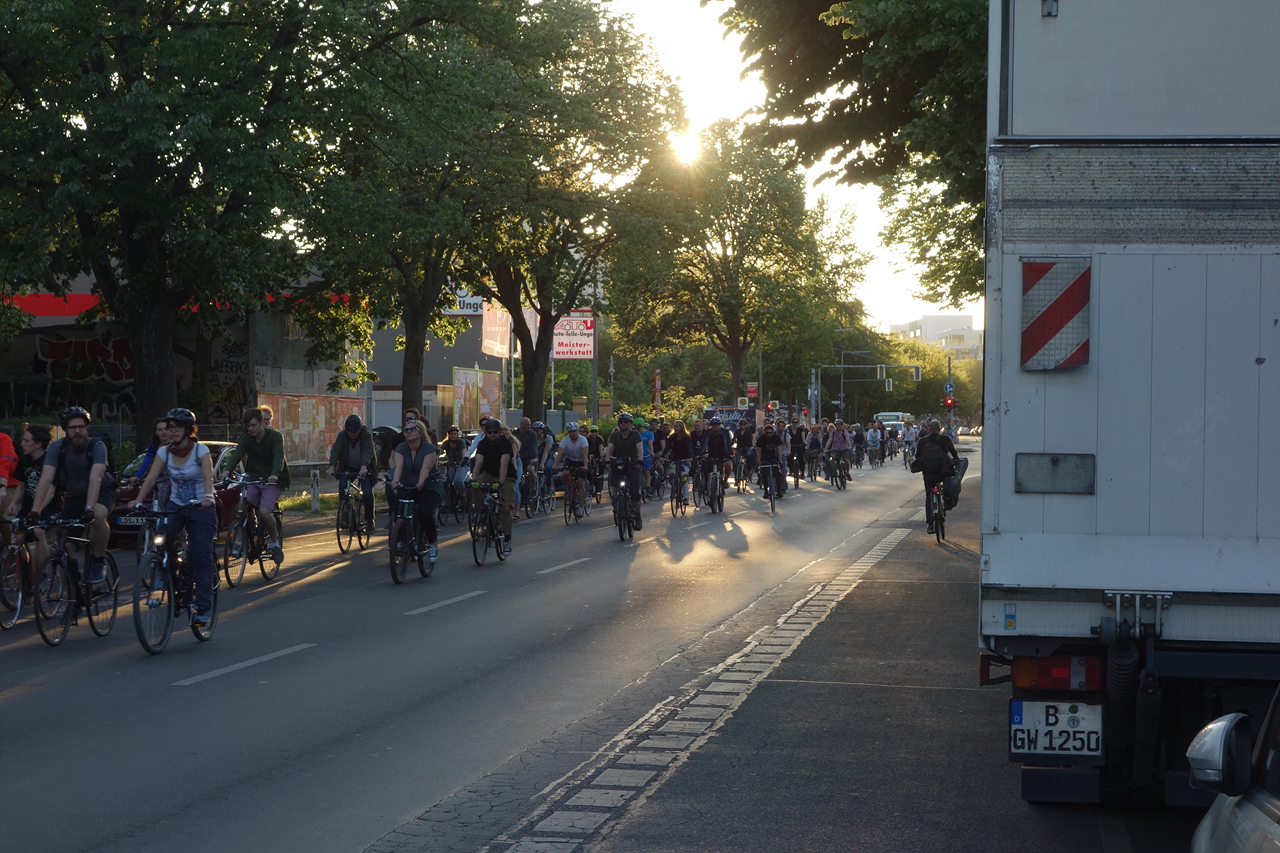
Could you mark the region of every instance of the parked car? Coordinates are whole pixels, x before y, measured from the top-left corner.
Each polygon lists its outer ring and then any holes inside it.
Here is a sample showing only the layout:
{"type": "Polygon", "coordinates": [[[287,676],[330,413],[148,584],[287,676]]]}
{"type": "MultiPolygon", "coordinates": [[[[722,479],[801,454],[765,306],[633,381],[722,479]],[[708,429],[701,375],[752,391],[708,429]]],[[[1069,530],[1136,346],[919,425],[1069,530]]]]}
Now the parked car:
{"type": "Polygon", "coordinates": [[[1192,786],[1219,794],[1194,833],[1191,848],[1194,853],[1239,853],[1259,851],[1280,851],[1280,720],[1277,713],[1280,694],[1277,690],[1258,730],[1260,742],[1255,749],[1252,720],[1244,713],[1227,714],[1213,721],[1194,738],[1186,753],[1191,770],[1192,786]]]}
{"type": "MultiPolygon", "coordinates": [[[[109,520],[112,536],[133,537],[145,521],[144,517],[129,514],[128,503],[135,500],[142,483],[136,476],[146,454],[141,454],[132,460],[120,473],[116,508],[109,520]]],[[[223,531],[228,527],[239,500],[240,485],[223,486],[219,475],[215,474],[215,505],[217,510],[219,531],[223,531]]],[[[218,441],[203,441],[213,455],[215,472],[223,460],[236,446],[236,442],[218,441]]],[[[243,471],[243,461],[237,468],[243,471]]]]}

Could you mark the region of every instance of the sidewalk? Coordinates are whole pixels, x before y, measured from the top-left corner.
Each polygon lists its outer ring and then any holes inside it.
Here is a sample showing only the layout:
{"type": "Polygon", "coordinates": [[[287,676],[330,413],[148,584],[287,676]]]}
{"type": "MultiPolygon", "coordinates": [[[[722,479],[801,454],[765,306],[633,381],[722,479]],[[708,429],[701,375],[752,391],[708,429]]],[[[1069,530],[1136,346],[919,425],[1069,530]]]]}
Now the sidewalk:
{"type": "Polygon", "coordinates": [[[597,853],[640,853],[690,851],[894,851],[1099,850],[1068,829],[1080,819],[1075,810],[1033,810],[1020,801],[1018,769],[1006,760],[1006,689],[977,686],[978,522],[981,480],[966,481],[961,503],[947,519],[948,540],[939,546],[907,510],[890,513],[885,532],[909,527],[912,531],[870,568],[802,643],[771,672],[688,760],[586,848],[597,853]]]}

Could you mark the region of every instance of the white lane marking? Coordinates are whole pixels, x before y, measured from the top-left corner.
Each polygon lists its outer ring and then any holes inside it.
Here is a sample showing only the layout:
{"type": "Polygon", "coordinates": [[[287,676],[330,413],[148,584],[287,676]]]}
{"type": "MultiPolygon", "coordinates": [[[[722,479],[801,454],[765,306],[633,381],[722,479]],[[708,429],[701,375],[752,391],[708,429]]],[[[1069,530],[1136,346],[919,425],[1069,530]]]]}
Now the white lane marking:
{"type": "Polygon", "coordinates": [[[744,510],[728,515],[727,517],[731,518],[750,513],[753,510],[744,510]]]}
{"type": "Polygon", "coordinates": [[[583,557],[546,569],[538,571],[537,574],[545,574],[554,572],[578,564],[589,561],[589,557],[583,557]]]}
{"type": "Polygon", "coordinates": [[[474,591],[469,593],[424,607],[409,611],[404,614],[409,616],[416,615],[466,600],[486,593],[488,591],[474,591]]]}
{"type": "Polygon", "coordinates": [[[697,523],[689,526],[685,528],[686,530],[691,529],[697,528],[711,523],[710,521],[705,521],[703,522],[697,523]]]}
{"type": "Polygon", "coordinates": [[[225,674],[252,666],[266,661],[313,647],[316,643],[307,643],[293,646],[289,648],[226,667],[207,673],[173,683],[171,686],[187,686],[225,674]]]}

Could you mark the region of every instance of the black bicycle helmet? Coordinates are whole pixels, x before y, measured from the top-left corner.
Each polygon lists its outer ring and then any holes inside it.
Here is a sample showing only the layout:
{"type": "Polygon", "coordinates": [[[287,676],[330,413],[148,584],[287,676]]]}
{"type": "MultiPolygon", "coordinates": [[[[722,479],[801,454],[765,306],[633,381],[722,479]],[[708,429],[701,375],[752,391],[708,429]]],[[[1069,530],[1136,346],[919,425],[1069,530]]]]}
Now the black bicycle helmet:
{"type": "Polygon", "coordinates": [[[348,431],[360,429],[363,425],[362,418],[358,415],[353,413],[346,418],[344,425],[344,429],[348,431]]]}
{"type": "Polygon", "coordinates": [[[626,422],[631,423],[634,419],[630,413],[626,412],[623,412],[618,415],[617,419],[618,423],[626,422]]]}
{"type": "Polygon", "coordinates": [[[61,427],[65,429],[68,421],[74,418],[83,418],[87,425],[92,420],[89,412],[83,408],[78,406],[72,406],[62,411],[59,417],[61,427]]]}
{"type": "Polygon", "coordinates": [[[722,421],[720,417],[716,416],[711,418],[709,422],[712,425],[721,425],[722,421]]]}
{"type": "Polygon", "coordinates": [[[196,418],[194,414],[191,410],[184,408],[178,407],[170,410],[166,415],[166,421],[174,421],[189,426],[196,423],[196,418]]]}

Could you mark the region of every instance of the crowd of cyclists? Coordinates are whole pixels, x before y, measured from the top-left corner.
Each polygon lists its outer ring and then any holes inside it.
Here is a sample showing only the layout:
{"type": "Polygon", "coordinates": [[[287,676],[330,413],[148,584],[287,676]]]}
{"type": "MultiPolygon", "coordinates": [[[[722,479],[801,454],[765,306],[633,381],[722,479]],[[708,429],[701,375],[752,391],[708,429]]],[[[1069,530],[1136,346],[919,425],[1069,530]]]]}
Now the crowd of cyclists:
{"type": "MultiPolygon", "coordinates": [[[[382,467],[391,526],[398,506],[413,506],[415,520],[426,541],[422,550],[432,568],[439,557],[439,510],[446,499],[457,511],[479,513],[486,491],[499,494],[501,557],[510,556],[518,506],[560,488],[580,518],[592,494],[605,491],[614,499],[625,483],[630,528],[640,530],[644,500],[659,497],[669,481],[674,501],[687,506],[690,490],[705,495],[731,480],[743,491],[753,482],[776,499],[787,495],[789,475],[795,488],[821,477],[836,484],[868,460],[874,468],[901,455],[905,466],[928,444],[930,457],[958,458],[954,445],[933,420],[922,434],[914,425],[846,424],[840,417],[806,426],[799,417],[765,417],[760,425],[745,417],[732,426],[719,417],[649,423],[623,411],[606,439],[596,426],[570,422],[560,439],[543,423],[524,418],[514,429],[496,419],[481,417],[478,432],[467,442],[457,425],[449,426],[442,441],[416,409],[408,409],[399,434],[380,459],[378,443],[359,415],[348,415],[330,451],[326,475],[337,478],[341,495],[356,481],[361,493],[359,522],[367,533],[376,527],[374,479],[382,467]]],[[[183,547],[194,584],[189,616],[193,629],[208,625],[215,602],[216,478],[229,481],[242,462],[240,512],[255,512],[270,556],[277,567],[285,560],[276,508],[289,477],[282,434],[271,427],[273,412],[266,406],[248,410],[243,417],[244,434],[215,472],[212,452],[200,441],[194,413],[175,407],[156,426],[155,438],[137,474],[140,490],[126,508],[162,514],[164,539],[173,547],[183,547]]],[[[107,444],[89,434],[90,413],[74,405],[60,414],[64,437],[52,441],[52,427],[32,423],[24,430],[19,454],[8,437],[0,432],[0,518],[18,518],[14,542],[32,547],[37,565],[47,557],[46,531],[54,524],[77,525],[86,546],[87,588],[113,581],[103,572],[110,531],[107,518],[116,510],[117,479],[107,444]]],[[[924,470],[926,490],[943,474],[932,462],[924,470]]],[[[80,588],[79,562],[70,560],[71,588],[80,588]]],[[[78,611],[74,602],[62,617],[74,623],[78,611]]]]}

